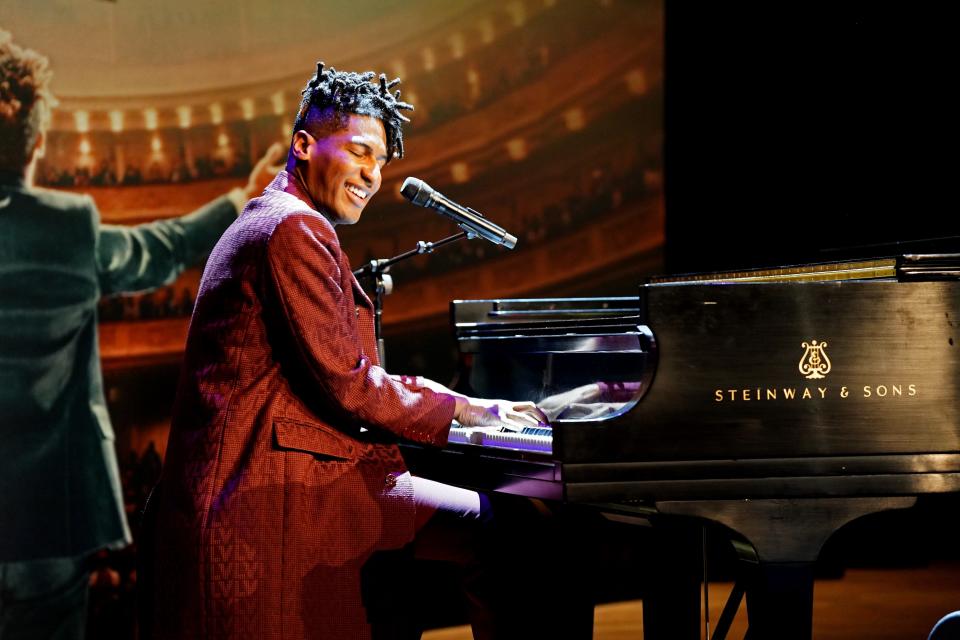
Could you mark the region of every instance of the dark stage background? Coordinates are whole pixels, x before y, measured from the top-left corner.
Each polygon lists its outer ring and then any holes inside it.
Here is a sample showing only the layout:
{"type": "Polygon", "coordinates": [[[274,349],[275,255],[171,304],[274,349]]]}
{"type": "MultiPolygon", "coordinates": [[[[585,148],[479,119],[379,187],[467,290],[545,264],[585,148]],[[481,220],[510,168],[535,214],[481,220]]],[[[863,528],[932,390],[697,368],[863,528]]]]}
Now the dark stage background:
{"type": "Polygon", "coordinates": [[[960,46],[950,30],[956,15],[948,3],[871,2],[666,3],[666,137],[667,269],[673,273],[813,262],[926,249],[957,251],[957,102],[951,80],[960,46]],[[946,237],[952,240],[924,243],[915,241],[946,237]]]}

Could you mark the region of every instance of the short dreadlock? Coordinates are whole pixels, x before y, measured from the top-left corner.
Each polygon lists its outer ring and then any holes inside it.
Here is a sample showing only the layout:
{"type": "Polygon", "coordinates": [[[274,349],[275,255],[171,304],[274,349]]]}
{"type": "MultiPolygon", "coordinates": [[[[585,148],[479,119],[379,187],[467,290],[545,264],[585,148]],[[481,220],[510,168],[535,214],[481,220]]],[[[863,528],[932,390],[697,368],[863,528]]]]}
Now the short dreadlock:
{"type": "Polygon", "coordinates": [[[0,171],[21,172],[26,166],[39,134],[49,126],[51,108],[57,104],[49,87],[52,76],[47,58],[30,49],[24,49],[13,42],[11,34],[0,29],[0,171]]]}
{"type": "Polygon", "coordinates": [[[332,66],[326,69],[323,62],[318,62],[316,72],[301,92],[302,96],[293,132],[304,129],[308,123],[311,110],[330,111],[333,126],[338,130],[346,126],[346,115],[351,114],[370,116],[380,119],[385,127],[387,159],[401,158],[404,154],[402,124],[410,121],[400,111],[415,109],[412,104],[400,101],[400,89],[391,95],[390,90],[400,82],[399,77],[388,82],[384,73],[380,73],[378,83],[370,82],[378,75],[372,71],[361,73],[336,71],[332,66]]]}

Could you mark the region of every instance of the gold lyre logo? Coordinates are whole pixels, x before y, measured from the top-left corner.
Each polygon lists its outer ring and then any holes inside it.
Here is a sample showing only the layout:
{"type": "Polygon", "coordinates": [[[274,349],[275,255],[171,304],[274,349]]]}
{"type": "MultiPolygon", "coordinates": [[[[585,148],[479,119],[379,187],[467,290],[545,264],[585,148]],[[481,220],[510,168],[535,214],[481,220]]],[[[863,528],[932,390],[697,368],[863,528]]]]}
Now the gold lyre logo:
{"type": "Polygon", "coordinates": [[[808,379],[822,379],[831,371],[831,362],[825,351],[828,342],[819,342],[814,339],[809,343],[803,341],[802,346],[805,350],[804,354],[799,363],[799,371],[808,379]]]}

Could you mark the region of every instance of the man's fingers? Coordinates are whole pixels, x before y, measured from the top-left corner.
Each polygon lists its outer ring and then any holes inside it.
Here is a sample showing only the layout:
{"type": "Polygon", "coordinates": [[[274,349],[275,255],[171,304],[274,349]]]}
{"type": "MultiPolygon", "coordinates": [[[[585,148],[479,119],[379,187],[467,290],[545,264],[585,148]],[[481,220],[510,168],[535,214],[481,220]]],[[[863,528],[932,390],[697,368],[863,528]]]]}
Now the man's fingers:
{"type": "Polygon", "coordinates": [[[549,424],[545,421],[541,420],[536,416],[526,412],[515,412],[511,411],[506,414],[505,421],[509,421],[515,425],[519,425],[521,429],[524,427],[539,427],[549,424]]]}
{"type": "Polygon", "coordinates": [[[521,403],[513,407],[513,410],[529,418],[534,425],[545,424],[549,424],[549,420],[545,413],[542,410],[532,403],[521,403]]]}
{"type": "Polygon", "coordinates": [[[529,423],[525,423],[515,419],[511,416],[500,420],[499,424],[502,430],[505,430],[515,432],[521,432],[525,427],[530,426],[529,423]]]}
{"type": "Polygon", "coordinates": [[[549,426],[549,421],[546,415],[531,402],[513,402],[501,400],[489,401],[479,401],[475,400],[460,411],[459,422],[465,426],[487,426],[498,427],[512,431],[521,431],[527,427],[540,427],[549,426]],[[485,406],[478,404],[481,402],[490,403],[485,406]]]}
{"type": "Polygon", "coordinates": [[[283,144],[275,142],[267,150],[262,158],[265,164],[277,164],[281,162],[281,156],[284,150],[283,144]]]}
{"type": "Polygon", "coordinates": [[[284,147],[279,143],[273,143],[255,165],[251,175],[255,180],[269,182],[278,172],[284,168],[283,157],[284,147]]]}
{"type": "Polygon", "coordinates": [[[533,426],[537,425],[540,421],[537,417],[527,412],[510,411],[507,415],[510,419],[528,424],[533,426]]]}

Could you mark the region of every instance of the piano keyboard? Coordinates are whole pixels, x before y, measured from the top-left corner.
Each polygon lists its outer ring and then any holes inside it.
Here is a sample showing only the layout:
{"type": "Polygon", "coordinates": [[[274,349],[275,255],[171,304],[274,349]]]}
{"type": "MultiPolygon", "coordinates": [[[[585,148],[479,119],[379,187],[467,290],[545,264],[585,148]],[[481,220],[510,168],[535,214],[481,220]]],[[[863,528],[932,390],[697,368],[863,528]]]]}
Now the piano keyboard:
{"type": "Polygon", "coordinates": [[[548,453],[552,453],[552,432],[550,428],[525,427],[521,432],[503,431],[492,431],[461,426],[455,422],[450,430],[448,443],[466,444],[501,449],[512,449],[548,453]]]}

